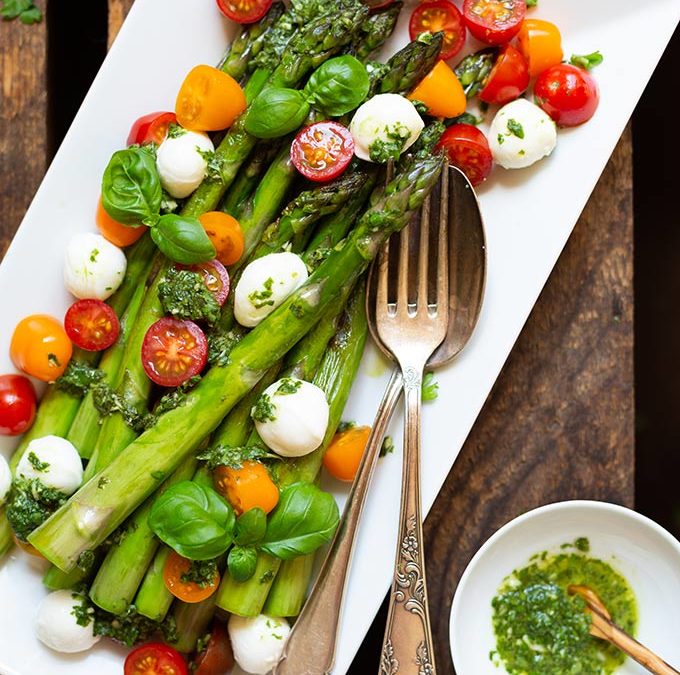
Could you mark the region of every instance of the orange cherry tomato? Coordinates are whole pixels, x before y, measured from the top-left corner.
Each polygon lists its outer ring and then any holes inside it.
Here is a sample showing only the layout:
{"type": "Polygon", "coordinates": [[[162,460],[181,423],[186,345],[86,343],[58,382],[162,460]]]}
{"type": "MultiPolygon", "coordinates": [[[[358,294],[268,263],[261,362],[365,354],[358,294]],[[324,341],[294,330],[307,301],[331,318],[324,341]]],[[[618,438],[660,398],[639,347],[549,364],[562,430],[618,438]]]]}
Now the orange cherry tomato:
{"type": "Polygon", "coordinates": [[[238,221],[230,215],[219,211],[213,211],[202,214],[199,219],[205,231],[217,252],[216,258],[224,265],[228,266],[237,262],[243,254],[245,246],[245,241],[242,229],[238,221]]]}
{"type": "Polygon", "coordinates": [[[137,227],[130,227],[117,222],[104,210],[100,196],[97,208],[96,217],[96,224],[101,234],[110,242],[119,247],[125,247],[137,241],[145,232],[148,228],[144,225],[137,227]]]}
{"type": "Polygon", "coordinates": [[[431,71],[407,97],[412,101],[421,101],[427,106],[429,114],[436,117],[453,118],[465,112],[467,100],[462,85],[449,65],[445,62],[440,60],[431,71]]]}
{"type": "Polygon", "coordinates": [[[324,455],[323,460],[324,467],[334,477],[342,481],[352,481],[357,473],[371,430],[369,426],[360,426],[351,428],[336,434],[324,455]]]}
{"type": "Polygon", "coordinates": [[[17,325],[12,336],[10,347],[10,355],[15,366],[30,375],[47,382],[52,382],[62,375],[72,355],[72,345],[61,323],[56,319],[47,315],[31,315],[21,320],[17,325]]]}
{"type": "Polygon", "coordinates": [[[555,24],[544,20],[532,19],[524,19],[518,35],[519,50],[528,62],[530,76],[534,77],[551,66],[561,63],[563,58],[563,52],[561,44],[561,33],[555,24]]]}
{"type": "Polygon", "coordinates": [[[182,575],[186,574],[191,568],[191,560],[183,557],[173,551],[168,557],[164,567],[163,574],[164,582],[168,590],[176,597],[180,600],[187,603],[195,603],[200,602],[211,596],[216,590],[220,581],[220,576],[217,571],[212,582],[204,586],[192,581],[182,581],[182,575]]]}
{"type": "Polygon", "coordinates": [[[205,65],[198,65],[191,70],[182,84],[177,97],[175,110],[179,124],[188,129],[196,131],[215,131],[225,129],[231,126],[236,118],[246,109],[247,105],[244,93],[237,81],[227,74],[213,67],[205,65]]]}
{"type": "Polygon", "coordinates": [[[274,509],[279,499],[279,490],[271,478],[267,469],[262,463],[255,461],[245,461],[240,469],[223,466],[217,468],[214,473],[214,480],[216,488],[230,503],[238,515],[255,507],[259,507],[268,513],[274,509]]]}
{"type": "Polygon", "coordinates": [[[19,539],[13,531],[12,533],[12,537],[15,544],[26,553],[36,557],[44,559],[44,557],[33,545],[26,541],[19,539]]]}

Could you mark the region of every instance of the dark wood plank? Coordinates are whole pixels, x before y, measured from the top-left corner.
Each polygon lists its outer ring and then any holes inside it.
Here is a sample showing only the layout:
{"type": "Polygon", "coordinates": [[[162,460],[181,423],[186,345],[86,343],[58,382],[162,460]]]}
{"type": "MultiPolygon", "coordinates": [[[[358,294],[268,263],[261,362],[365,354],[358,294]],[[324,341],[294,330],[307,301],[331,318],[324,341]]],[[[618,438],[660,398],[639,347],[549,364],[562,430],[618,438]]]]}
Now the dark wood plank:
{"type": "Polygon", "coordinates": [[[108,43],[110,47],[122,24],[128,12],[132,5],[134,0],[108,0],[109,15],[108,28],[108,43]]]}
{"type": "Polygon", "coordinates": [[[634,498],[634,456],[632,156],[630,129],[626,130],[506,364],[434,506],[426,524],[428,570],[439,674],[453,672],[448,644],[449,612],[454,589],[467,563],[481,545],[494,531],[517,515],[543,504],[575,498],[604,500],[632,506],[634,498]]]}
{"type": "Polygon", "coordinates": [[[0,102],[0,260],[4,254],[37,188],[46,168],[47,124],[46,68],[47,34],[45,22],[29,26],[15,21],[0,21],[0,61],[2,65],[0,102]]]}

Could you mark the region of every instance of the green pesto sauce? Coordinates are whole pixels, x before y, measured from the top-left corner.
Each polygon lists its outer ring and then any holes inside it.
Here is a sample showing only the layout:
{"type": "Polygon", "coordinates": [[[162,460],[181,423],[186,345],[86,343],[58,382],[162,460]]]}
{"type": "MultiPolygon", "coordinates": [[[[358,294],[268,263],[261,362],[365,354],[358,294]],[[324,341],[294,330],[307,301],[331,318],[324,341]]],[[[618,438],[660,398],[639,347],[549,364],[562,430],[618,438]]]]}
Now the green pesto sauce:
{"type": "Polygon", "coordinates": [[[609,675],[624,663],[625,655],[612,645],[589,635],[590,617],[585,611],[585,603],[579,596],[568,596],[566,589],[571,584],[588,585],[600,596],[615,622],[631,635],[635,635],[638,620],[636,599],[627,581],[606,562],[586,555],[590,548],[588,540],[580,537],[572,544],[561,546],[575,551],[556,554],[541,553],[532,557],[528,566],[514,571],[503,582],[492,602],[496,650],[489,656],[497,665],[502,663],[509,675],[609,675]]]}

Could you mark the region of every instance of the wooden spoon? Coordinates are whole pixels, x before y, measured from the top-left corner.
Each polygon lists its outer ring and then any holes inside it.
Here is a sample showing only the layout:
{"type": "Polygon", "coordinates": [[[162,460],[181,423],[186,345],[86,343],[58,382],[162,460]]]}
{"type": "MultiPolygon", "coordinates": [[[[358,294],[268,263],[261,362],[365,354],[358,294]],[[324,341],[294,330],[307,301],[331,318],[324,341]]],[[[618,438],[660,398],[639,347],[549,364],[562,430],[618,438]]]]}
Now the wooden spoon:
{"type": "Polygon", "coordinates": [[[614,645],[651,672],[660,675],[680,675],[680,671],[676,670],[654,653],[636,640],[611,621],[611,616],[606,607],[596,592],[586,585],[570,585],[567,590],[570,595],[578,594],[585,602],[592,617],[592,623],[589,631],[592,636],[605,640],[614,645]]]}

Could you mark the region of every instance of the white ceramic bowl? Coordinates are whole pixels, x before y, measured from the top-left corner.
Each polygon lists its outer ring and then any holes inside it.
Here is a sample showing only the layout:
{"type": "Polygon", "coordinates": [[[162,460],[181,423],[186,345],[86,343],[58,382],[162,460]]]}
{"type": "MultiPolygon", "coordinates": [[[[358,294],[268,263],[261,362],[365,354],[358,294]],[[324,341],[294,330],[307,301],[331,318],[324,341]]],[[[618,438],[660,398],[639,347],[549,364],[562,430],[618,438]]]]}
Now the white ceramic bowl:
{"type": "MultiPolygon", "coordinates": [[[[488,655],[495,649],[491,602],[504,578],[514,570],[526,565],[532,555],[543,551],[558,552],[561,544],[570,543],[579,537],[587,537],[591,543],[590,555],[608,562],[628,580],[637,598],[639,611],[638,639],[676,667],[680,666],[680,640],[677,635],[680,624],[680,543],[667,531],[651,520],[627,508],[607,503],[591,501],[568,501],[545,506],[523,514],[501,528],[480,548],[467,567],[456,590],[450,617],[450,640],[453,660],[457,675],[502,675],[507,671],[492,664],[488,655]]],[[[640,675],[649,672],[628,659],[617,672],[623,675],[640,675]]]]}

